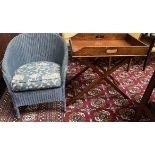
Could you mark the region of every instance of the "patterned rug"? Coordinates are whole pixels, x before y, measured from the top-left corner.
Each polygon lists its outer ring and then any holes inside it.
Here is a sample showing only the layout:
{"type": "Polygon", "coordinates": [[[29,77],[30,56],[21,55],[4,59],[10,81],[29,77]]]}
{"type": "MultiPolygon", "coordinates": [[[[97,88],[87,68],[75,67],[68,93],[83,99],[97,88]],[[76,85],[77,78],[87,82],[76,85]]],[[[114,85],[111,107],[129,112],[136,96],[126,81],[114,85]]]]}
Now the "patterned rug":
{"type": "MultiPolygon", "coordinates": [[[[119,121],[132,121],[135,114],[135,109],[140,101],[155,68],[155,55],[151,55],[146,70],[142,71],[143,64],[144,58],[140,57],[137,57],[132,60],[132,64],[128,73],[126,70],[127,64],[117,69],[112,75],[121,85],[121,87],[126,94],[130,97],[131,101],[125,99],[103,80],[100,84],[86,94],[82,98],[72,105],[67,106],[67,111],[63,120],[67,122],[70,121],[90,122],[119,121]]],[[[79,93],[85,86],[90,84],[95,79],[99,76],[93,72],[91,68],[84,73],[69,86],[66,88],[67,94],[66,92],[67,100],[73,96],[73,86],[78,89],[75,93],[79,93]]],[[[79,61],[73,60],[69,65],[68,73],[67,77],[68,79],[72,77],[84,67],[83,65],[79,64],[79,61]]],[[[104,57],[98,64],[106,69],[106,64],[108,64],[108,59],[104,57]]],[[[113,66],[122,58],[113,58],[112,65],[113,66]]],[[[153,93],[149,101],[155,102],[155,93],[153,93]]],[[[143,117],[140,121],[149,121],[147,118],[143,117]]]]}
{"type": "MultiPolygon", "coordinates": [[[[9,122],[14,122],[12,121],[21,122],[59,122],[63,121],[68,122],[68,121],[81,122],[96,122],[119,121],[132,121],[135,113],[135,109],[140,101],[141,98],[152,74],[155,69],[155,55],[152,55],[149,60],[146,70],[142,72],[142,67],[144,58],[137,57],[133,59],[131,67],[129,72],[126,71],[127,64],[121,67],[111,75],[121,83],[121,87],[126,94],[131,98],[131,101],[125,99],[110,86],[104,80],[92,90],[85,94],[81,99],[76,101],[73,105],[68,105],[66,115],[62,111],[63,107],[62,103],[51,103],[32,106],[27,106],[20,108],[21,115],[21,119],[16,119],[11,100],[9,95],[6,90],[0,101],[0,121],[9,122]]],[[[89,84],[99,76],[89,69],[84,73],[70,85],[67,86],[66,91],[66,95],[67,103],[70,98],[73,97],[73,86],[77,89],[75,93],[79,93],[85,86],[89,84]]],[[[81,64],[76,60],[73,59],[69,64],[67,79],[69,79],[82,69],[85,66],[81,64]]],[[[106,68],[106,64],[108,63],[108,59],[106,58],[100,61],[99,63],[102,67],[106,68]]],[[[112,65],[113,66],[121,59],[119,58],[113,58],[112,65]]],[[[155,102],[155,93],[153,93],[149,101],[155,102]]],[[[140,121],[149,121],[147,118],[143,117],[140,121]]]]}
{"type": "Polygon", "coordinates": [[[0,105],[0,122],[62,122],[63,120],[64,113],[62,112],[63,108],[63,104],[61,103],[56,103],[58,102],[52,103],[47,103],[38,105],[28,106],[20,107],[21,118],[19,119],[18,120],[15,116],[15,112],[13,108],[12,102],[9,93],[6,91],[5,90],[3,97],[1,98],[0,105]]]}

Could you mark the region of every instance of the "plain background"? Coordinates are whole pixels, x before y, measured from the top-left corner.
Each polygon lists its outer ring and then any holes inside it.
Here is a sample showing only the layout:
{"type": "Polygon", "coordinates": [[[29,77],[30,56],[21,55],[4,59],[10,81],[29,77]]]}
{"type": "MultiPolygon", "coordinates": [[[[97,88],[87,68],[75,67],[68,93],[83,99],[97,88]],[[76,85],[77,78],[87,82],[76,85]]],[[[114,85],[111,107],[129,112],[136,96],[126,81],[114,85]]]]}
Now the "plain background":
{"type": "MultiPolygon", "coordinates": [[[[2,33],[37,32],[61,33],[96,32],[110,33],[115,32],[134,33],[151,33],[155,32],[155,22],[154,18],[155,10],[153,0],[106,0],[52,0],[8,0],[2,1],[0,0],[0,32],[2,33]]],[[[86,154],[84,155],[116,154],[120,155],[145,154],[149,155],[154,154],[155,124],[153,123],[121,123],[117,122],[107,123],[50,123],[52,122],[44,123],[0,123],[0,154],[5,155],[12,154],[21,155],[55,155],[59,154],[78,155],[86,154]]]]}

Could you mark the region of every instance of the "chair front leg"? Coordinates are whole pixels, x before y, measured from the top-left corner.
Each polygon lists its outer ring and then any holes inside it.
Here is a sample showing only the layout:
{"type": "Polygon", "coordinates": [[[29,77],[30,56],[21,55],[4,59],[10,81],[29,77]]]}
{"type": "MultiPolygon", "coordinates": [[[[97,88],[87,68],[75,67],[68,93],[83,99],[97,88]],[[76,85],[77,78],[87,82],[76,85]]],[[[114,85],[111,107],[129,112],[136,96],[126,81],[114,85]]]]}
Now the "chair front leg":
{"type": "Polygon", "coordinates": [[[20,118],[20,114],[19,107],[15,106],[14,108],[16,113],[16,117],[19,119],[20,118]]]}

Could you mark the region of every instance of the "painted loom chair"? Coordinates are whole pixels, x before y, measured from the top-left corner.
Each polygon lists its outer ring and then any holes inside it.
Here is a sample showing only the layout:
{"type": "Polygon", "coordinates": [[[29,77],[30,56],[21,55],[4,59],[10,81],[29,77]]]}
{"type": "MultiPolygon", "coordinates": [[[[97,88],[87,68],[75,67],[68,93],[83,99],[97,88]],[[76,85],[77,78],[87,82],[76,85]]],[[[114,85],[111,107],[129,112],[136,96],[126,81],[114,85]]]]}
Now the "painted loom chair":
{"type": "MultiPolygon", "coordinates": [[[[57,34],[34,33],[30,34],[21,34],[12,39],[7,48],[4,57],[2,64],[2,68],[3,76],[7,86],[9,92],[12,98],[13,103],[17,118],[20,118],[20,114],[19,107],[21,106],[38,104],[43,103],[47,103],[57,101],[62,101],[64,104],[64,111],[66,111],[65,87],[66,73],[67,69],[68,57],[68,50],[65,42],[63,38],[57,34]],[[48,64],[49,70],[54,69],[50,65],[57,66],[57,73],[52,74],[53,76],[51,78],[58,76],[59,78],[56,83],[54,87],[50,87],[49,82],[46,86],[48,85],[48,89],[47,87],[41,87],[45,89],[40,89],[40,84],[38,89],[31,88],[28,84],[24,91],[23,82],[14,84],[13,78],[17,74],[16,79],[21,80],[19,75],[17,73],[17,70],[21,69],[20,72],[25,66],[23,65],[29,64],[34,65],[29,67],[29,69],[34,68],[37,62],[41,63],[45,67],[44,70],[46,73],[46,65],[48,64]],[[22,90],[17,90],[22,87],[22,90]]],[[[35,81],[31,81],[31,85],[33,83],[35,81]]],[[[35,72],[38,68],[36,66],[35,72]]],[[[47,81],[50,82],[52,81],[47,81]]]]}

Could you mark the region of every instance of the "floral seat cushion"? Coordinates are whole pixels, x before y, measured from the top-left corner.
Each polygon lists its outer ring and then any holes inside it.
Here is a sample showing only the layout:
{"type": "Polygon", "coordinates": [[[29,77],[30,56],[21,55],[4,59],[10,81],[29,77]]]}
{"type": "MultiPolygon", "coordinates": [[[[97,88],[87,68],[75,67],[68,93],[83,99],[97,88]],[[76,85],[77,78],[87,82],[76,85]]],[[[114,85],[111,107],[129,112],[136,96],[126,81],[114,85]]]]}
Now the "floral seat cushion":
{"type": "Polygon", "coordinates": [[[22,66],[17,69],[14,76],[13,77],[11,85],[13,91],[18,91],[35,90],[51,88],[60,87],[61,85],[60,67],[57,63],[44,61],[40,61],[38,62],[33,62],[22,66]]]}

